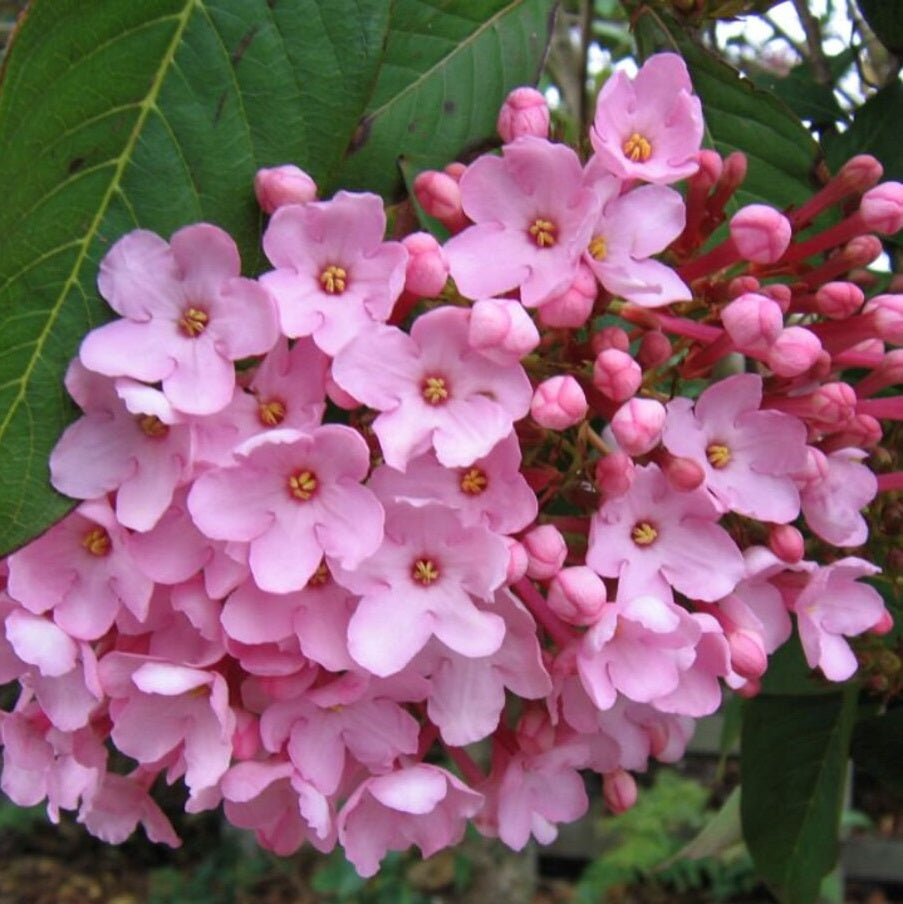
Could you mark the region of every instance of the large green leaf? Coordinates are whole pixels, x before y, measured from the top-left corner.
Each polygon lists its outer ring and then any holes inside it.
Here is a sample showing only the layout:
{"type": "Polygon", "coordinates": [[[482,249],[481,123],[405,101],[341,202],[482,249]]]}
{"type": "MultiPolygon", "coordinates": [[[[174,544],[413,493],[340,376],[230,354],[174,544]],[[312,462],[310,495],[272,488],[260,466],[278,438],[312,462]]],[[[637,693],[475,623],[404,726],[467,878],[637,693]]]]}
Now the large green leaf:
{"type": "Polygon", "coordinates": [[[350,150],[350,154],[336,177],[346,186],[369,187],[389,196],[401,190],[402,180],[397,164],[399,157],[415,157],[419,166],[441,166],[463,150],[475,150],[486,140],[493,140],[498,108],[511,84],[535,83],[549,35],[554,4],[551,0],[474,0],[454,3],[422,0],[395,0],[384,61],[375,90],[350,150]]]}
{"type": "Polygon", "coordinates": [[[822,877],[832,869],[838,856],[838,836],[851,734],[855,713],[855,689],[851,687],[839,693],[796,697],[761,695],[745,703],[741,751],[742,800],[741,817],[744,838],[760,874],[784,904],[812,904],[816,899],[822,877]]]}
{"type": "Polygon", "coordinates": [[[695,91],[702,100],[708,143],[723,155],[739,150],[746,154],[749,164],[747,180],[736,194],[731,210],[746,203],[763,202],[782,208],[800,204],[811,194],[818,149],[814,139],[794,114],[773,95],[756,87],[729,65],[695,42],[681,26],[668,17],[641,6],[638,10],[636,29],[638,43],[644,56],[656,50],[670,50],[680,52],[687,63],[695,91]]]}
{"type": "Polygon", "coordinates": [[[67,363],[87,330],[111,315],[94,291],[98,263],[112,242],[137,225],[167,236],[186,223],[207,220],[225,228],[238,240],[247,273],[261,268],[259,239],[262,222],[251,187],[255,169],[291,161],[307,169],[322,188],[353,187],[395,192],[398,154],[425,147],[442,164],[491,134],[497,109],[507,90],[535,75],[545,47],[550,0],[470,3],[465,0],[291,0],[104,0],[34,0],[6,58],[0,98],[0,180],[6,194],[0,209],[0,520],[0,553],[19,546],[64,513],[71,502],[51,491],[46,462],[54,442],[74,413],[60,384],[67,363]],[[421,145],[409,144],[397,137],[403,123],[421,145]],[[438,116],[433,122],[425,115],[438,97],[438,116]]]}

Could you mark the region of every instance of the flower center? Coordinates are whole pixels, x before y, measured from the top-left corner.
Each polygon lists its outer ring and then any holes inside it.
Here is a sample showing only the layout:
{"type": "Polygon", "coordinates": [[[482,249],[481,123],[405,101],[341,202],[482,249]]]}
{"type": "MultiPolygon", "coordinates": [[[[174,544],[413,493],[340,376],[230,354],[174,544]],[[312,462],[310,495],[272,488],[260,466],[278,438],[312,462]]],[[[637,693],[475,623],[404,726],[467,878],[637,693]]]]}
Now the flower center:
{"type": "Polygon", "coordinates": [[[723,444],[713,443],[706,447],[706,455],[709,462],[713,468],[722,469],[726,467],[730,462],[732,458],[729,447],[723,444]]]}
{"type": "Polygon", "coordinates": [[[641,134],[635,132],[623,143],[623,154],[633,162],[646,162],[652,154],[652,147],[649,141],[641,134]]]}
{"type": "Polygon", "coordinates": [[[329,579],[329,573],[325,562],[321,562],[314,573],[308,581],[308,586],[312,586],[316,587],[325,585],[329,579]]]}
{"type": "Polygon", "coordinates": [[[462,473],[459,486],[462,492],[466,494],[475,496],[484,492],[488,485],[488,477],[482,469],[473,467],[462,473]]]}
{"type": "Polygon", "coordinates": [[[607,246],[605,238],[600,235],[596,235],[591,240],[588,247],[588,251],[592,258],[601,262],[605,260],[607,256],[607,246]]]}
{"type": "Polygon", "coordinates": [[[258,418],[263,425],[269,427],[275,427],[282,423],[285,417],[286,411],[285,404],[280,400],[275,398],[268,401],[260,401],[258,407],[258,418]]]}
{"type": "Polygon", "coordinates": [[[97,557],[103,557],[108,555],[111,551],[111,541],[108,532],[102,526],[96,526],[86,532],[82,539],[82,546],[91,555],[97,557]]]}
{"type": "Polygon", "coordinates": [[[183,334],[189,338],[195,338],[204,332],[209,322],[209,315],[203,309],[191,307],[187,307],[183,312],[182,317],[178,320],[178,325],[183,334]]]}
{"type": "Polygon", "coordinates": [[[347,271],[342,267],[335,265],[329,265],[321,273],[319,278],[321,286],[326,293],[336,295],[342,294],[345,291],[347,283],[347,271]]]}
{"type": "Polygon", "coordinates": [[[449,394],[449,390],[446,381],[442,376],[426,376],[421,386],[422,396],[427,403],[433,406],[437,406],[442,404],[448,400],[449,394]]]}
{"type": "Polygon", "coordinates": [[[633,527],[631,533],[631,538],[636,545],[643,547],[652,545],[658,536],[658,531],[649,521],[639,521],[633,527]]]}
{"type": "Polygon", "coordinates": [[[544,248],[553,246],[556,242],[556,234],[557,230],[555,224],[550,220],[542,218],[536,218],[528,229],[528,233],[539,248],[544,248]]]}
{"type": "Polygon", "coordinates": [[[428,558],[419,558],[414,563],[412,567],[411,574],[413,581],[423,586],[428,586],[438,580],[440,573],[434,561],[428,558]]]}
{"type": "Polygon", "coordinates": [[[297,500],[303,502],[309,501],[315,493],[318,486],[317,478],[314,472],[307,470],[299,470],[288,477],[288,486],[291,496],[297,500]]]}
{"type": "Polygon", "coordinates": [[[157,416],[146,414],[136,418],[138,424],[143,433],[150,438],[155,439],[161,439],[166,437],[169,432],[169,426],[161,421],[157,416]]]}

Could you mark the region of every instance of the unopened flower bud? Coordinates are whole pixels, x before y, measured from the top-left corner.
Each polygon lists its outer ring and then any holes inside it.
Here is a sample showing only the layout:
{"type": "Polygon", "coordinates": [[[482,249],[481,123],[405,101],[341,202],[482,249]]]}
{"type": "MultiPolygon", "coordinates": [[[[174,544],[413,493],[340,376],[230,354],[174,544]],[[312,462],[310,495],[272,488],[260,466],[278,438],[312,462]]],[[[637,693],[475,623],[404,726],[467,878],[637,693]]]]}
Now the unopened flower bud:
{"type": "Polygon", "coordinates": [[[790,564],[795,564],[801,560],[804,554],[804,538],[798,529],[788,524],[773,525],[769,533],[768,544],[770,549],[779,559],[790,564]]]}
{"type": "Polygon", "coordinates": [[[903,345],[903,294],[883,294],[870,299],[863,308],[863,313],[872,315],[875,328],[879,338],[894,345],[903,345]]]}
{"type": "Polygon", "coordinates": [[[868,154],[861,154],[855,156],[846,162],[838,172],[838,178],[849,192],[863,192],[877,184],[883,174],[883,166],[876,158],[868,154]]]}
{"type": "Polygon", "coordinates": [[[760,293],[775,301],[781,309],[782,313],[786,314],[790,307],[792,302],[792,291],[789,286],[779,283],[775,283],[760,287],[760,293]]]}
{"type": "Polygon", "coordinates": [[[584,325],[591,315],[598,292],[595,276],[589,267],[582,263],[578,267],[573,283],[564,293],[545,302],[538,309],[539,319],[543,325],[551,327],[578,328],[584,325]]]}
{"type": "Polygon", "coordinates": [[[551,749],[555,740],[555,727],[552,723],[545,708],[537,706],[530,706],[517,722],[516,735],[519,747],[524,753],[536,755],[551,749]]]}
{"type": "Polygon", "coordinates": [[[862,198],[859,210],[863,222],[867,229],[882,235],[893,235],[903,227],[903,183],[892,181],[879,184],[865,193],[862,198]]]}
{"type": "Polygon", "coordinates": [[[642,383],[642,371],[638,363],[626,352],[613,348],[609,348],[599,353],[594,363],[593,374],[593,384],[602,394],[616,402],[623,402],[635,395],[642,383]]]}
{"type": "Polygon", "coordinates": [[[628,454],[620,450],[615,450],[596,462],[594,473],[595,482],[600,491],[611,497],[617,497],[626,494],[633,484],[635,477],[635,464],[628,454]]]}
{"type": "Polygon", "coordinates": [[[723,308],[721,314],[722,323],[736,346],[739,350],[750,353],[764,353],[776,340],[783,330],[783,315],[779,305],[772,299],[759,294],[751,293],[738,297],[723,308]]]}
{"type": "Polygon", "coordinates": [[[474,304],[471,310],[468,331],[468,341],[471,346],[490,359],[502,364],[514,363],[535,349],[540,340],[538,331],[530,316],[519,302],[509,299],[483,299],[474,304]]]}
{"type": "Polygon", "coordinates": [[[603,775],[603,797],[610,810],[615,814],[619,814],[628,810],[636,803],[637,795],[637,787],[633,775],[622,769],[603,775]]]}
{"type": "Polygon", "coordinates": [[[661,330],[650,330],[643,334],[637,354],[637,359],[643,368],[655,368],[665,363],[671,358],[673,351],[670,340],[661,330]]]}
{"type": "Polygon", "coordinates": [[[740,254],[745,260],[757,263],[773,263],[779,260],[786,250],[790,242],[792,231],[789,220],[774,208],[761,204],[752,204],[743,208],[734,215],[730,222],[730,234],[735,246],[740,254]]]}
{"type": "Polygon", "coordinates": [[[813,392],[810,398],[811,404],[811,412],[813,419],[826,426],[838,426],[850,420],[855,413],[857,399],[854,391],[849,384],[842,382],[834,382],[824,384],[813,392]]]}
{"type": "Polygon", "coordinates": [[[527,135],[548,139],[550,120],[549,107],[544,95],[536,89],[529,87],[519,87],[510,92],[500,110],[497,122],[497,130],[504,143],[510,142],[519,137],[527,135]]]}
{"type": "Polygon", "coordinates": [[[592,334],[590,344],[592,350],[594,354],[598,354],[608,348],[614,348],[624,352],[628,352],[630,345],[630,339],[626,331],[619,327],[606,327],[592,334]]]}
{"type": "Polygon", "coordinates": [[[535,528],[525,535],[522,542],[528,558],[526,573],[528,577],[538,580],[548,580],[558,573],[564,563],[567,553],[566,541],[561,533],[554,525],[546,524],[535,528]]]}
{"type": "Polygon", "coordinates": [[[679,491],[691,491],[701,486],[705,479],[705,473],[702,467],[697,461],[686,457],[669,455],[661,464],[662,471],[670,484],[679,491]]]}
{"type": "Polygon", "coordinates": [[[758,695],[761,691],[761,680],[754,678],[749,678],[742,685],[733,688],[734,693],[743,698],[750,699],[758,695]]]}
{"type": "Polygon", "coordinates": [[[856,313],[862,305],[864,300],[864,293],[858,286],[851,282],[843,281],[835,281],[824,284],[816,291],[816,304],[819,312],[830,319],[845,319],[856,313]]]}
{"type": "Polygon", "coordinates": [[[718,152],[708,149],[703,149],[698,152],[698,158],[699,168],[694,176],[690,177],[691,181],[697,181],[702,182],[710,187],[714,185],[721,176],[723,169],[723,160],[718,152]]]}
{"type": "Polygon", "coordinates": [[[883,636],[891,632],[894,626],[894,618],[886,608],[882,613],[878,621],[869,629],[870,633],[876,636],[883,636]]]}
{"type": "Polygon", "coordinates": [[[416,198],[425,212],[441,222],[452,232],[458,232],[469,223],[462,209],[460,188],[456,179],[446,173],[427,169],[415,178],[413,187],[416,198]]]}
{"type": "Polygon", "coordinates": [[[526,575],[529,558],[526,550],[522,544],[516,540],[510,537],[503,537],[508,549],[509,556],[506,577],[506,584],[514,584],[526,575]]]}
{"type": "Polygon", "coordinates": [[[761,638],[752,632],[742,629],[731,631],[726,635],[730,652],[731,666],[736,673],[747,679],[759,679],[767,669],[767,656],[761,638]]]}
{"type": "Polygon", "coordinates": [[[259,205],[265,213],[271,214],[278,208],[287,204],[303,204],[315,199],[318,187],[308,174],[295,165],[287,164],[272,168],[263,168],[258,170],[254,178],[254,190],[259,205]]]}
{"type": "Polygon", "coordinates": [[[790,378],[806,373],[816,362],[822,350],[822,344],[816,335],[804,327],[792,326],[783,330],[768,350],[765,359],[769,367],[779,376],[790,378]]]}
{"type": "Polygon", "coordinates": [[[598,619],[603,607],[607,601],[607,592],[603,580],[586,566],[574,566],[561,569],[552,579],[548,590],[547,601],[550,609],[564,621],[572,625],[585,626],[594,624],[598,619]]]}
{"type": "Polygon", "coordinates": [[[449,269],[442,247],[432,235],[426,232],[415,232],[403,238],[402,243],[408,252],[405,280],[405,290],[420,297],[435,297],[441,293],[447,281],[449,269]]]}
{"type": "Polygon", "coordinates": [[[747,293],[756,293],[761,294],[761,285],[758,279],[748,274],[745,274],[740,276],[733,278],[728,285],[728,297],[733,300],[747,293]]]}
{"type": "Polygon", "coordinates": [[[653,399],[634,397],[621,406],[611,419],[610,426],[621,449],[631,456],[642,455],[654,448],[659,443],[666,416],[665,406],[653,399]]]}
{"type": "Polygon", "coordinates": [[[588,410],[588,405],[582,388],[575,378],[569,375],[558,375],[542,382],[535,390],[530,409],[532,417],[540,426],[557,430],[563,430],[583,420],[588,410]]]}

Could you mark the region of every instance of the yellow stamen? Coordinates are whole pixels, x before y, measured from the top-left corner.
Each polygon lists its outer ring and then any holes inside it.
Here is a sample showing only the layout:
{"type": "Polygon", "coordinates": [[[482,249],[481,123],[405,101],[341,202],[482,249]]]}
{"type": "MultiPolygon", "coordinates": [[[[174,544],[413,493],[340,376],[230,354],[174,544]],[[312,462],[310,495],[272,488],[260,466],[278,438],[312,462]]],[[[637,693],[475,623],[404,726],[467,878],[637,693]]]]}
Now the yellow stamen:
{"type": "Polygon", "coordinates": [[[597,261],[603,262],[607,256],[607,246],[605,238],[600,235],[592,237],[588,247],[589,254],[597,261]]]}
{"type": "Polygon", "coordinates": [[[641,521],[634,525],[631,532],[631,536],[635,544],[639,546],[649,546],[657,539],[658,533],[657,529],[648,521],[641,521]]]}
{"type": "Polygon", "coordinates": [[[111,552],[111,542],[108,532],[102,527],[96,526],[85,533],[82,540],[82,546],[87,552],[96,557],[103,557],[107,555],[111,552]]]}
{"type": "Polygon", "coordinates": [[[190,338],[195,338],[204,332],[209,322],[209,315],[203,310],[198,308],[190,307],[184,311],[178,323],[183,334],[190,338]]]}
{"type": "Polygon", "coordinates": [[[430,405],[437,406],[448,400],[449,393],[445,379],[439,376],[429,376],[424,379],[422,386],[422,396],[430,405]]]}
{"type": "Polygon", "coordinates": [[[308,586],[323,586],[328,580],[330,575],[324,562],[321,562],[314,573],[308,581],[308,586]]]}
{"type": "Polygon", "coordinates": [[[460,482],[460,488],[463,493],[470,495],[478,495],[484,492],[488,485],[488,477],[481,468],[473,467],[462,474],[460,482]]]}
{"type": "Polygon", "coordinates": [[[732,458],[729,447],[725,445],[716,443],[712,443],[706,449],[706,455],[709,462],[715,469],[721,469],[727,466],[730,462],[732,458]]]}
{"type": "Polygon", "coordinates": [[[334,265],[330,265],[323,270],[320,275],[320,282],[324,291],[329,294],[341,294],[345,291],[347,283],[347,272],[344,268],[334,265]]]}
{"type": "Polygon", "coordinates": [[[556,243],[556,225],[550,220],[538,218],[533,221],[528,230],[536,245],[541,248],[550,247],[556,243]]]}
{"type": "Polygon", "coordinates": [[[307,501],[311,499],[317,489],[318,483],[316,476],[313,472],[306,470],[300,470],[289,476],[288,485],[290,494],[296,499],[300,501],[307,501]]]}
{"type": "Polygon", "coordinates": [[[635,162],[646,162],[652,154],[652,147],[649,141],[641,134],[634,132],[624,143],[622,150],[626,157],[635,162]]]}
{"type": "Polygon", "coordinates": [[[439,571],[432,559],[422,559],[415,560],[412,570],[412,579],[423,586],[428,586],[440,578],[439,571]]]}
{"type": "Polygon", "coordinates": [[[286,411],[284,403],[278,399],[272,399],[268,401],[260,401],[258,407],[258,416],[260,421],[264,426],[271,427],[277,426],[282,423],[285,417],[286,411]]]}
{"type": "Polygon", "coordinates": [[[154,415],[142,415],[136,418],[138,425],[144,434],[153,439],[161,439],[167,437],[170,427],[154,415]]]}

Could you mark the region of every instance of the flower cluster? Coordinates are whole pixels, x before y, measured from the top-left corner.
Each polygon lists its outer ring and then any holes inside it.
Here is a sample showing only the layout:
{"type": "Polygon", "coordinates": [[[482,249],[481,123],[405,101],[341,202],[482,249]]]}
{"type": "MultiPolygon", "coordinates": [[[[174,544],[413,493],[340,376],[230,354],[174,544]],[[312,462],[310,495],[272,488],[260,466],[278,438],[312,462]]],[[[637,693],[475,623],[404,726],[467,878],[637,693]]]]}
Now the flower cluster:
{"type": "Polygon", "coordinates": [[[618,73],[600,93],[589,160],[548,139],[549,115],[540,94],[519,88],[499,116],[502,152],[417,177],[416,198],[452,235],[443,245],[425,231],[386,241],[386,215],[379,197],[342,192],[320,201],[310,177],[293,166],[259,172],[255,189],[269,220],[262,245],[273,268],[255,280],[243,277],[234,241],[213,224],[189,225],[167,240],[140,229],[117,240],[100,266],[99,291],[119,317],[86,336],[65,380],[83,415],[63,434],[49,462],[55,488],[82,501],[68,517],[0,564],[0,672],[22,692],[0,724],[4,753],[2,788],[16,803],[73,811],[99,837],[118,843],[141,822],[152,839],[175,845],[179,840],[149,792],[157,777],[185,782],[189,812],[218,807],[276,853],[341,844],[362,875],[374,874],[385,851],[416,844],[427,855],[460,839],[468,820],[513,848],[550,840],[588,807],[581,769],[601,773],[606,803],[619,812],[637,796],[632,772],[680,758],[697,719],[718,709],[724,688],[757,694],[771,654],[797,630],[808,664],[838,682],[858,668],[850,637],[891,627],[868,560],[831,551],[867,540],[861,509],[881,491],[902,486],[901,474],[874,475],[863,460],[882,437],[881,420],[903,417],[903,397],[878,395],[901,376],[903,295],[883,294],[866,301],[858,271],[903,224],[903,185],[884,183],[872,158],[855,158],[803,207],[783,213],[760,204],[739,209],[713,240],[745,172],[745,158],[701,149],[702,111],[679,56],[652,56],[633,81],[618,73]],[[130,772],[114,770],[109,747],[134,761],[130,772]],[[821,213],[843,206],[845,217],[823,229],[821,213]]]}

